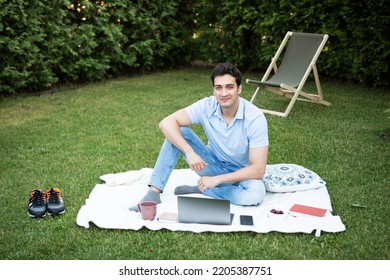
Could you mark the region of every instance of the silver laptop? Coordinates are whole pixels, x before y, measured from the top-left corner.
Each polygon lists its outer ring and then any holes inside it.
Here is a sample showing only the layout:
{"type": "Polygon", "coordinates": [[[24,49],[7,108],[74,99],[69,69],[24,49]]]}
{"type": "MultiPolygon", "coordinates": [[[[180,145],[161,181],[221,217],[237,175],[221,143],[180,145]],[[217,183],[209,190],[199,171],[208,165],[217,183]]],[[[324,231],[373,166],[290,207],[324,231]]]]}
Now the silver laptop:
{"type": "Polygon", "coordinates": [[[181,223],[197,223],[202,224],[225,225],[230,225],[234,215],[230,213],[230,202],[226,200],[207,198],[196,197],[186,196],[178,196],[178,221],[181,223]]]}

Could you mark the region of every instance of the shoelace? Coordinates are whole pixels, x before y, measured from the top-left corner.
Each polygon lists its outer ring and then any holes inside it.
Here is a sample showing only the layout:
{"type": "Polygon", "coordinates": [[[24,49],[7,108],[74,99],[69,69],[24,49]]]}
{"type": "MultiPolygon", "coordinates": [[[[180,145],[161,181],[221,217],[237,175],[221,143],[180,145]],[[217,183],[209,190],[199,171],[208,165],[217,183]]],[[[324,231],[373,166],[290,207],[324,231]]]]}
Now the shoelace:
{"type": "Polygon", "coordinates": [[[50,203],[59,204],[59,200],[61,195],[60,191],[56,188],[52,188],[51,190],[47,192],[47,196],[50,203]]]}
{"type": "Polygon", "coordinates": [[[32,193],[32,201],[33,205],[41,205],[45,203],[45,193],[38,190],[34,190],[32,193]]]}

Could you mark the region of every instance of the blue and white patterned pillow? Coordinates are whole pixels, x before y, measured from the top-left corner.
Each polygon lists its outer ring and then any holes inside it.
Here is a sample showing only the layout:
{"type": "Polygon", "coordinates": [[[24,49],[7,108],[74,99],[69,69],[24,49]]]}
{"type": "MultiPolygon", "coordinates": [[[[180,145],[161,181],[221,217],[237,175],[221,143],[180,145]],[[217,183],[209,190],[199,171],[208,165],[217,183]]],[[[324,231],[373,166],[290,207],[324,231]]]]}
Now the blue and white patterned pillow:
{"type": "Polygon", "coordinates": [[[299,165],[293,164],[275,164],[273,165],[267,165],[265,174],[263,178],[265,185],[267,191],[272,192],[289,192],[300,191],[318,188],[325,186],[326,182],[319,176],[314,172],[310,170],[299,165]]]}

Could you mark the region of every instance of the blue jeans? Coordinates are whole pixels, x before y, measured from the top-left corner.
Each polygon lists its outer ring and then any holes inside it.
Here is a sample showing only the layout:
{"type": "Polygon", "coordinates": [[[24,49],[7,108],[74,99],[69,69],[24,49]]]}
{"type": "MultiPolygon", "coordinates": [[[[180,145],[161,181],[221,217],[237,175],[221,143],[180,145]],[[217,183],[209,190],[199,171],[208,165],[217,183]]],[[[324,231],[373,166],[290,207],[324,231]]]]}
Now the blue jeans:
{"type": "MultiPolygon", "coordinates": [[[[231,184],[222,184],[206,190],[204,194],[213,198],[229,200],[231,203],[239,205],[257,205],[261,203],[266,195],[265,186],[262,180],[247,180],[231,184]]],[[[214,176],[234,172],[242,167],[232,166],[228,163],[219,161],[214,154],[189,127],[181,127],[181,133],[194,150],[208,165],[202,170],[195,172],[200,176],[214,176]]],[[[163,191],[171,173],[176,165],[180,155],[181,155],[185,158],[181,151],[167,140],[165,140],[162,147],[154,168],[149,184],[163,191]]]]}

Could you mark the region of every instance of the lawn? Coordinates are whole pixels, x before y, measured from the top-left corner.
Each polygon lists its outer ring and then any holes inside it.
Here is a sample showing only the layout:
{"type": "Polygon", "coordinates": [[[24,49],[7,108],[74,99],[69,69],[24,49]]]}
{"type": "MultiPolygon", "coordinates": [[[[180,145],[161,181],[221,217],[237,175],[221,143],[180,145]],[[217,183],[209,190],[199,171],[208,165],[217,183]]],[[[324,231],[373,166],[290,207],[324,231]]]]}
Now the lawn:
{"type": "MultiPolygon", "coordinates": [[[[39,95],[0,99],[0,258],[16,260],[49,259],[67,260],[132,259],[144,260],[159,259],[232,259],[303,260],[307,259],[358,260],[388,260],[390,256],[389,228],[390,162],[390,141],[385,137],[390,131],[390,113],[383,112],[390,107],[390,90],[368,89],[355,85],[331,81],[321,81],[326,100],[333,104],[329,107],[298,101],[287,118],[267,115],[270,139],[269,163],[294,163],[305,166],[319,174],[327,183],[335,215],[339,215],[346,226],[346,231],[339,233],[323,233],[318,239],[312,234],[286,234],[275,232],[265,234],[245,233],[201,233],[141,230],[133,231],[100,229],[94,226],[86,230],[76,224],[77,213],[101,175],[153,166],[164,138],[158,129],[158,123],[166,115],[212,93],[208,68],[195,67],[111,80],[39,95]],[[47,189],[58,186],[63,192],[67,212],[59,217],[32,219],[26,213],[29,194],[33,188],[47,189]],[[353,207],[355,203],[366,207],[353,207]]],[[[266,99],[262,93],[254,102],[259,106],[287,106],[287,100],[276,98],[266,99]]],[[[243,97],[248,99],[255,90],[254,86],[244,84],[243,97]]],[[[260,78],[253,73],[244,73],[244,78],[260,78]]],[[[307,89],[314,90],[314,82],[309,81],[307,89]]],[[[180,160],[178,168],[186,168],[185,163],[180,160]]]]}

